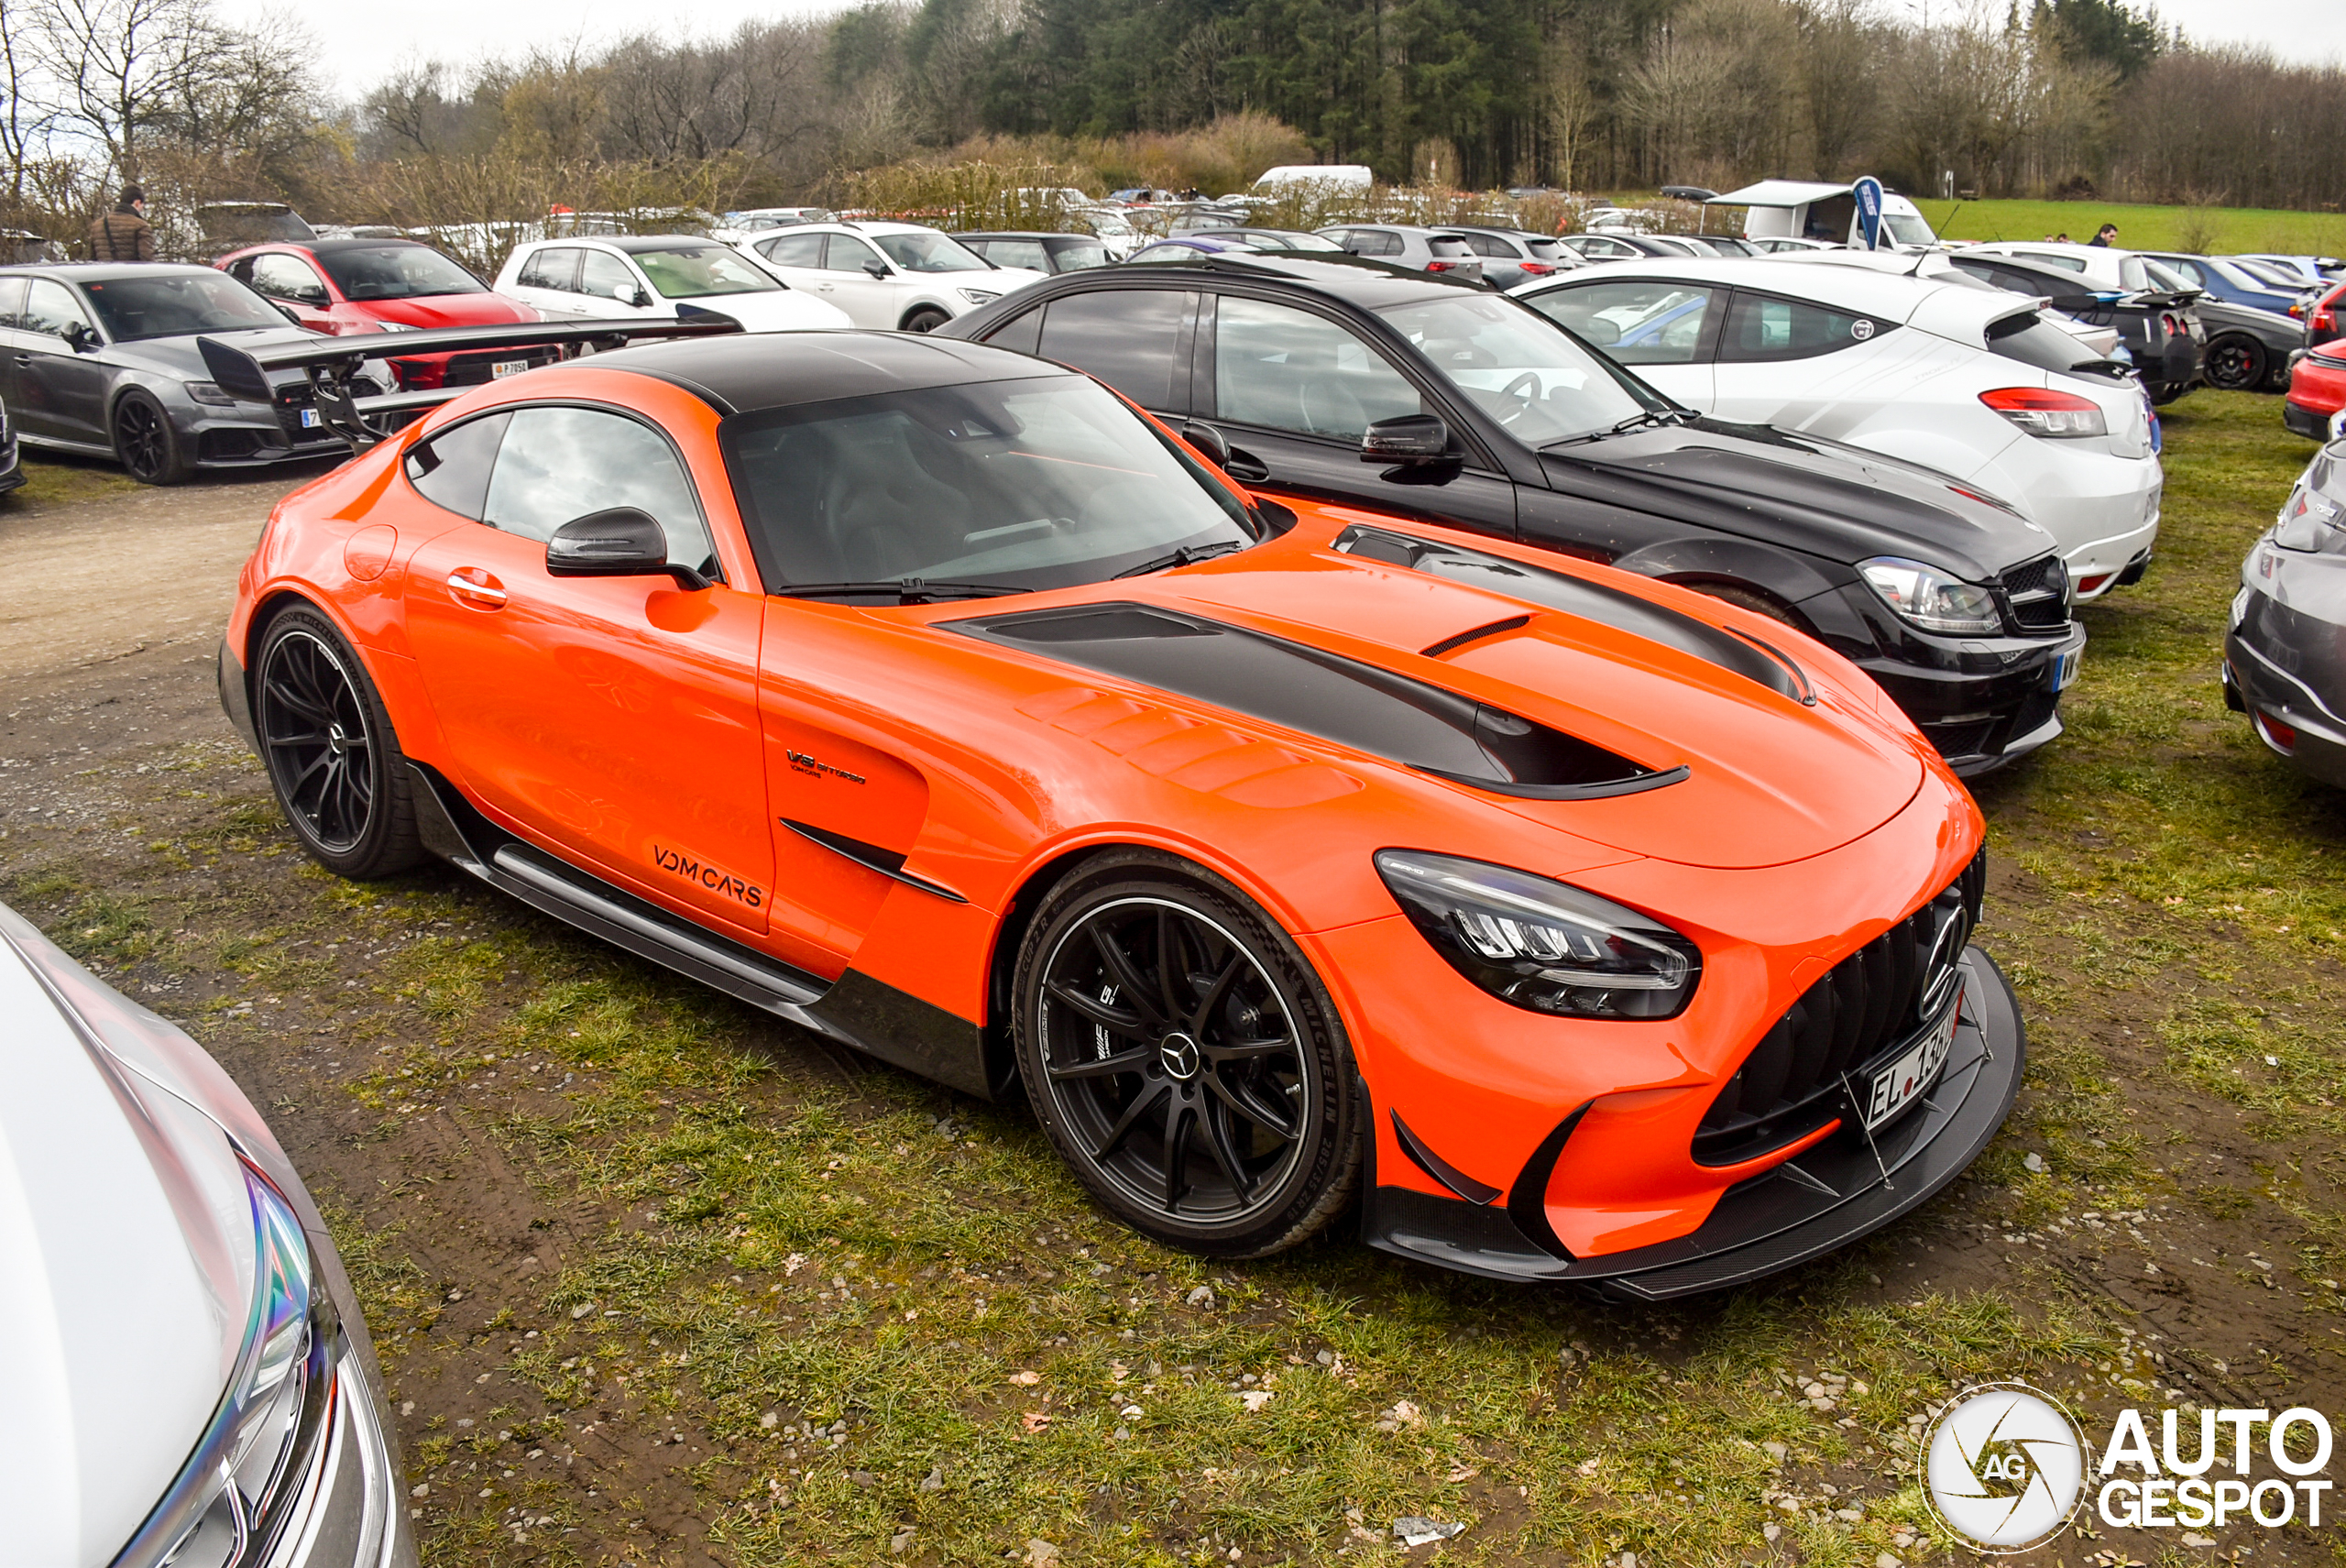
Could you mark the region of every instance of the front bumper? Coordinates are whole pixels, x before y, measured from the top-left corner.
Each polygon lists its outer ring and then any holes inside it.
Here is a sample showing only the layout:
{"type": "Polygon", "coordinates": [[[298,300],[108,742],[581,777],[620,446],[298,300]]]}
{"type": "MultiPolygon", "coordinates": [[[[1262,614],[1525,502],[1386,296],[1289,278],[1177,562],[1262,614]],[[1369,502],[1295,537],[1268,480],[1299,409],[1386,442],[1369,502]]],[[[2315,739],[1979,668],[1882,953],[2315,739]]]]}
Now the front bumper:
{"type": "Polygon", "coordinates": [[[1849,1124],[1792,1158],[1728,1190],[1698,1229],[1677,1239],[1616,1253],[1577,1258],[1554,1239],[1539,1214],[1556,1196],[1545,1187],[1580,1118],[1568,1116],[1518,1177],[1515,1192],[1478,1203],[1385,1184],[1373,1185],[1363,1210],[1362,1239],[1379,1250],[1456,1270],[1511,1281],[1581,1284],[1617,1299],[1655,1301],[1744,1284],[1821,1255],[1890,1224],[1952,1183],[1991,1140],[2014,1102],[2024,1065],[2025,1036],[2015,995],[1993,960],[1974,948],[1965,954],[1966,992],[1952,1050],[1934,1087],[1898,1120],[1869,1138],[1849,1124]]]}

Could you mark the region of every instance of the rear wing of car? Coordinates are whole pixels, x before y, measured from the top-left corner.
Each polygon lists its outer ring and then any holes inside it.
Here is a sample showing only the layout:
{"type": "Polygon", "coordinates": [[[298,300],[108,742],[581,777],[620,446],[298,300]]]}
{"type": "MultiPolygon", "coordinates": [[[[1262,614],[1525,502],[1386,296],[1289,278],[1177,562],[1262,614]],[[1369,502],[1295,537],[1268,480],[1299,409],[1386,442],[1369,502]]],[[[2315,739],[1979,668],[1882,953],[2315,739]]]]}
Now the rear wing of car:
{"type": "Polygon", "coordinates": [[[214,381],[233,398],[274,405],[281,390],[270,373],[297,368],[303,372],[322,423],[359,455],[391,433],[395,417],[436,406],[472,389],[464,386],[354,396],[350,384],[366,361],[477,350],[574,345],[604,352],[633,341],[732,334],[744,330],[738,319],[681,302],[675,318],[552,322],[320,337],[250,347],[210,337],[198,338],[198,347],[214,381]]]}

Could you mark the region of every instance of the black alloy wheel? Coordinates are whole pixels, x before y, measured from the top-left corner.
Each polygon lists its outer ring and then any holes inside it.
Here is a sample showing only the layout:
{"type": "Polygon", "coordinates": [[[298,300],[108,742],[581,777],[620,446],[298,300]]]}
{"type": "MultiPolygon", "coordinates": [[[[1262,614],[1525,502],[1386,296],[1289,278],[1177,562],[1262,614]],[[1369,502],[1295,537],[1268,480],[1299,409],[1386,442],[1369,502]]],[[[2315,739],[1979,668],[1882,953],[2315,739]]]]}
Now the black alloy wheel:
{"type": "Polygon", "coordinates": [[[112,421],[115,453],[128,475],[140,483],[160,486],[180,483],[188,477],[189,469],[180,454],[178,439],[163,409],[146,392],[132,389],[117,401],[112,421]]]}
{"type": "Polygon", "coordinates": [[[1291,1246],[1321,1228],[1349,1201],[1361,1163],[1362,1140],[1350,1052],[1327,996],[1283,932],[1226,883],[1170,858],[1135,850],[1101,857],[1052,890],[1022,945],[1016,986],[1018,1060],[1039,1120],[1084,1186],[1129,1224],[1170,1244],[1222,1256],[1253,1256],[1291,1246]]]}
{"type": "Polygon", "coordinates": [[[261,642],[252,706],[255,727],[277,800],[305,850],[323,865],[346,877],[369,880],[403,871],[422,858],[407,778],[407,765],[380,700],[354,651],[319,612],[302,606],[273,619],[261,642]]]}
{"type": "Polygon", "coordinates": [[[2270,355],[2263,344],[2244,334],[2231,334],[2217,338],[2206,350],[2205,371],[2209,386],[2221,389],[2255,391],[2264,388],[2270,370],[2270,355]]]}
{"type": "Polygon", "coordinates": [[[903,330],[916,333],[927,333],[946,324],[952,318],[944,312],[933,307],[925,307],[910,313],[904,321],[903,330]]]}

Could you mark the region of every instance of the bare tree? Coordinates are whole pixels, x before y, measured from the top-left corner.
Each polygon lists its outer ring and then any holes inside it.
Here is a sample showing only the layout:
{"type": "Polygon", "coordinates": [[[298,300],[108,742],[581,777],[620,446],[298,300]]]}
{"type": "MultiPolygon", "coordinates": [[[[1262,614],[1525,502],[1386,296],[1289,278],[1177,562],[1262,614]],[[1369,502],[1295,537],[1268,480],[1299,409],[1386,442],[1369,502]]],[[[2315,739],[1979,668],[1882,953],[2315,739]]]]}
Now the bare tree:
{"type": "Polygon", "coordinates": [[[203,58],[203,46],[216,36],[206,0],[33,0],[28,37],[38,64],[56,88],[58,121],[101,145],[112,168],[126,180],[138,178],[141,136],[167,102],[181,91],[190,64],[203,58]]]}

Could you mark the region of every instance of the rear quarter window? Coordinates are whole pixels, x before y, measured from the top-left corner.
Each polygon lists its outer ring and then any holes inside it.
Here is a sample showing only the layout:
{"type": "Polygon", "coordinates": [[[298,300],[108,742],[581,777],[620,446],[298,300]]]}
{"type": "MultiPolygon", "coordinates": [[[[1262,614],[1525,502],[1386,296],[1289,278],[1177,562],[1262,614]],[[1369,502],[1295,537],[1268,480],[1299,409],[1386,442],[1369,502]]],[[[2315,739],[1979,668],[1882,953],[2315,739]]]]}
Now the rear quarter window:
{"type": "Polygon", "coordinates": [[[406,477],[418,492],[438,506],[476,521],[484,517],[486,497],[496,457],[510,415],[510,411],[487,415],[454,426],[411,446],[402,461],[406,477]]]}
{"type": "Polygon", "coordinates": [[[1465,239],[1451,236],[1434,236],[1428,241],[1429,253],[1436,257],[1452,258],[1463,258],[1474,254],[1465,239]]]}
{"type": "Polygon", "coordinates": [[[2031,312],[1998,319],[1986,331],[1986,347],[1996,356],[2040,369],[2063,372],[2097,357],[2077,337],[2031,312]]]}

